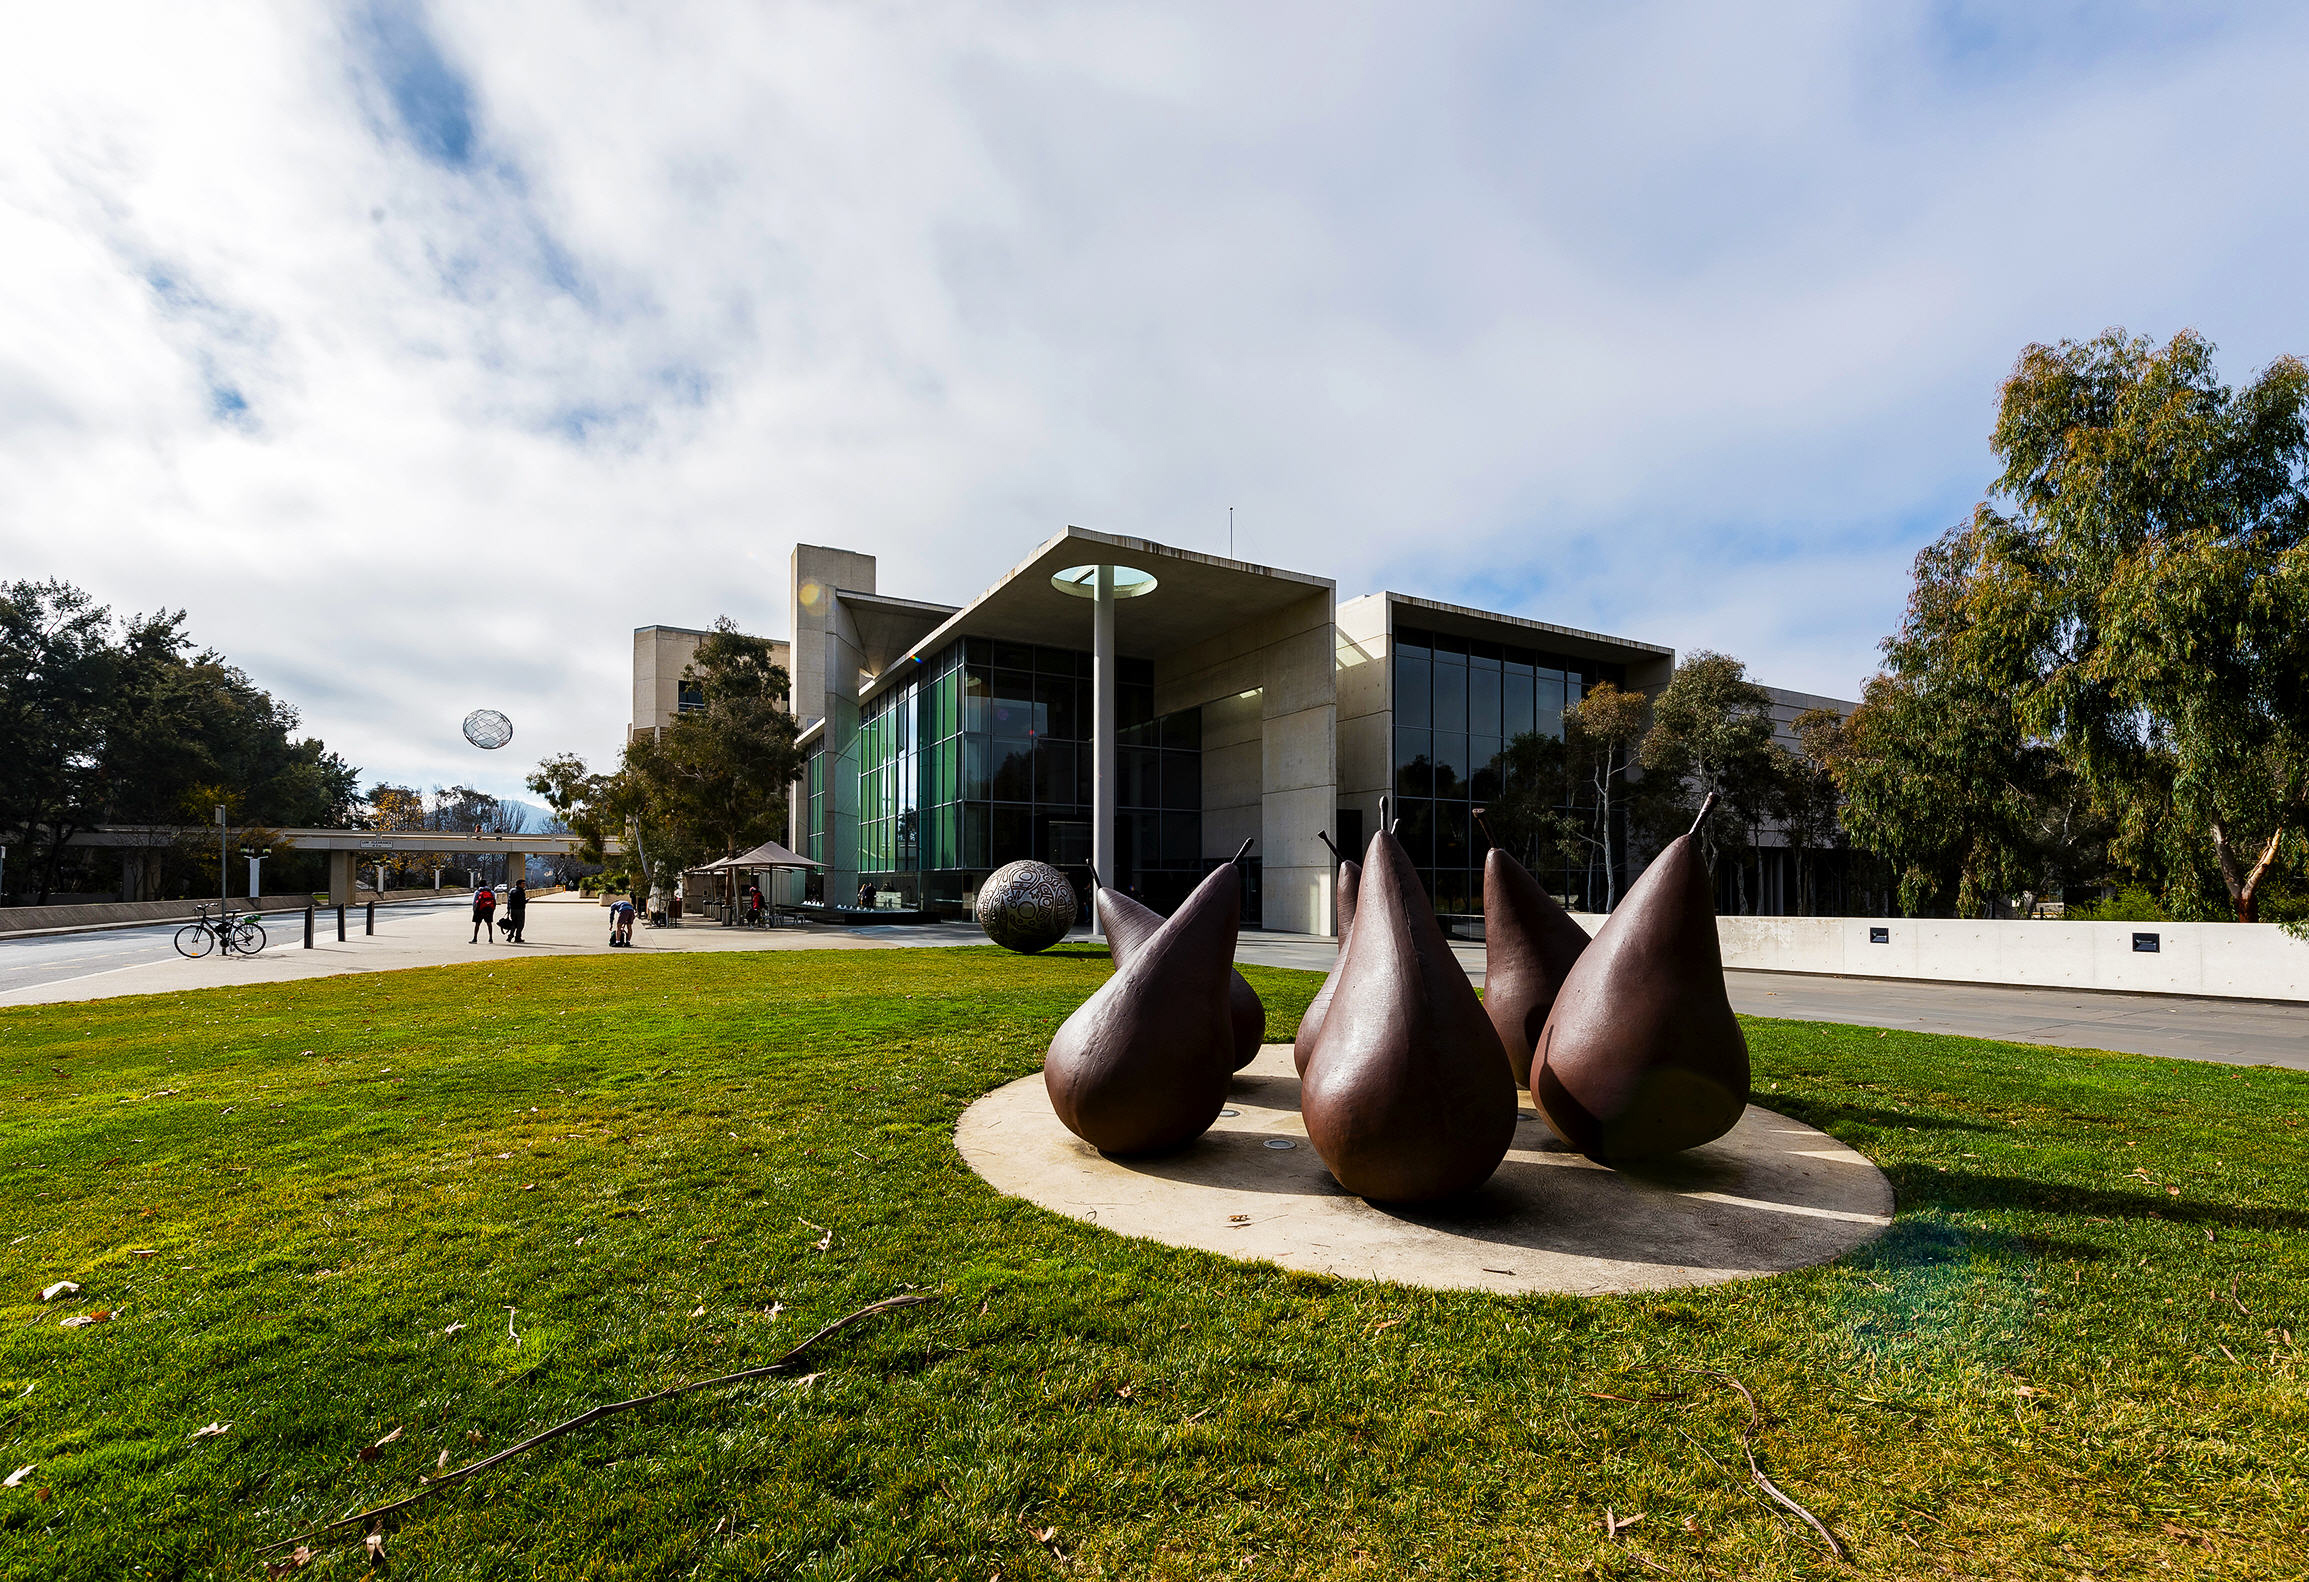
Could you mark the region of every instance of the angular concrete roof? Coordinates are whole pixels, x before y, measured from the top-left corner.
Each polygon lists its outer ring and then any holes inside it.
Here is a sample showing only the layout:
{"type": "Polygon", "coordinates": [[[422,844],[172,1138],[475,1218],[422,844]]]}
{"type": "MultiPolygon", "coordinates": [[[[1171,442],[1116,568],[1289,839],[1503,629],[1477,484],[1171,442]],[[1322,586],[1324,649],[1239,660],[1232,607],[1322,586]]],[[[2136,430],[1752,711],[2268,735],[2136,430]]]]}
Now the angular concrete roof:
{"type": "Polygon", "coordinates": [[[1336,591],[1330,579],[1184,550],[1146,540],[1068,526],[896,659],[859,695],[862,703],[893,682],[907,660],[925,657],[960,635],[1087,649],[1091,645],[1092,602],[1060,590],[1051,583],[1056,573],[1085,564],[1118,564],[1148,572],[1158,580],[1154,592],[1117,601],[1116,643],[1122,656],[1156,659],[1313,596],[1336,591]]]}

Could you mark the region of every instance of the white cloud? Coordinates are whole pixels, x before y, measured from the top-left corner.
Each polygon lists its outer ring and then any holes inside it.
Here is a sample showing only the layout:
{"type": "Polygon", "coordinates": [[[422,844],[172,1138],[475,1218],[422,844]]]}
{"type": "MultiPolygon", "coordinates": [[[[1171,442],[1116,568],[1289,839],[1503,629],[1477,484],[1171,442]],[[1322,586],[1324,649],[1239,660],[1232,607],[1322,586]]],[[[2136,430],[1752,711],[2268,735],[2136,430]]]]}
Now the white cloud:
{"type": "Polygon", "coordinates": [[[515,787],[520,766],[550,747],[610,753],[627,709],[630,628],[728,614],[780,631],[786,549],[797,537],[878,552],[890,592],[960,599],[1065,521],[1216,547],[1233,504],[1245,556],[1335,575],[1347,595],[1384,585],[1744,656],[1767,680],[1849,696],[1899,609],[1906,559],[1980,491],[1995,385],[2026,339],[2200,326],[2236,374],[2300,343],[2289,287],[2301,241],[2303,27],[2288,14],[2055,13],[1890,5],[1736,14],[1716,8],[925,8],[497,4],[329,12],[299,6],[50,8],[0,63],[0,575],[62,575],[126,609],[171,604],[373,774],[515,787]],[[505,708],[522,733],[497,759],[464,748],[455,722],[479,704],[505,708]]]}

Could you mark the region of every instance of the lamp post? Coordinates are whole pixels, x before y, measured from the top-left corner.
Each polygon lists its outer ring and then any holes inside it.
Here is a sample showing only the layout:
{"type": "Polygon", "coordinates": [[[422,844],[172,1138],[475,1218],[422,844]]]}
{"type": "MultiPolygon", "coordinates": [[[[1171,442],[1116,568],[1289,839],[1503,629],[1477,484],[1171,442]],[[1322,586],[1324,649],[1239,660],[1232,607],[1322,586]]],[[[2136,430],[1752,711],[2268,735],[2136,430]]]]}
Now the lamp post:
{"type": "Polygon", "coordinates": [[[228,831],[226,807],[218,804],[215,809],[216,822],[219,829],[220,891],[220,912],[229,905],[229,884],[227,851],[228,831]]]}

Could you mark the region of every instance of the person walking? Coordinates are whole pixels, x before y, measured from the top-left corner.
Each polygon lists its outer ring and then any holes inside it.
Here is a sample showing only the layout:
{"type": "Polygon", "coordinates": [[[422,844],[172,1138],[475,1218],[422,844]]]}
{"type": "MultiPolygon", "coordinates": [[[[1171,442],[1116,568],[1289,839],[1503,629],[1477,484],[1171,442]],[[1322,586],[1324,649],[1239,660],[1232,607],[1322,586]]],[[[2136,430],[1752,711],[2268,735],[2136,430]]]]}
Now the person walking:
{"type": "Polygon", "coordinates": [[[496,899],[491,889],[484,884],[477,888],[473,900],[473,931],[469,942],[478,942],[483,930],[488,930],[493,943],[495,939],[494,917],[496,905],[496,899]]]}
{"type": "Polygon", "coordinates": [[[528,897],[524,882],[516,878],[505,898],[505,912],[502,925],[507,941],[516,943],[525,942],[523,934],[528,897]]]}

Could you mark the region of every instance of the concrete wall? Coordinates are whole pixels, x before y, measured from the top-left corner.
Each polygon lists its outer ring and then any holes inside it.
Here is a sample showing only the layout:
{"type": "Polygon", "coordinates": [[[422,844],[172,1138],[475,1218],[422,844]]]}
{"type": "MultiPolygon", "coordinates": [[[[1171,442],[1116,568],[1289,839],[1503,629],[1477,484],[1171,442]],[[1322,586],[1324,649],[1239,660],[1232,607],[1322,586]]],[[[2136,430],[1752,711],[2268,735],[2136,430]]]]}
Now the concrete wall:
{"type": "Polygon", "coordinates": [[[1231,858],[1245,839],[1256,839],[1262,835],[1264,770],[1261,693],[1230,695],[1202,704],[1203,856],[1215,859],[1231,858]]]}
{"type": "MultiPolygon", "coordinates": [[[[838,589],[874,593],[876,564],[873,556],[827,547],[797,544],[791,555],[791,605],[793,705],[801,725],[817,719],[826,719],[826,831],[824,893],[830,901],[846,901],[857,888],[858,758],[858,676],[865,656],[854,627],[835,594],[838,589]]],[[[806,817],[806,782],[793,788],[793,804],[806,817]]],[[[790,818],[789,833],[799,834],[790,818]]]]}
{"type": "Polygon", "coordinates": [[[1389,791],[1393,779],[1392,696],[1387,595],[1373,593],[1340,605],[1335,625],[1335,663],[1337,675],[1339,779],[1336,806],[1361,812],[1365,840],[1378,830],[1379,799],[1389,791]]]}
{"type": "Polygon", "coordinates": [[[632,674],[633,690],[630,730],[648,729],[670,723],[678,714],[679,680],[705,633],[696,630],[665,626],[648,626],[635,630],[632,674]]]}
{"type": "Polygon", "coordinates": [[[1336,700],[1332,594],[1327,588],[1261,619],[1170,656],[1156,665],[1157,714],[1198,706],[1205,707],[1205,854],[1229,857],[1247,833],[1257,834],[1265,928],[1327,935],[1333,928],[1333,870],[1317,833],[1332,825],[1336,791],[1336,700]],[[1255,701],[1258,712],[1258,825],[1255,832],[1242,828],[1247,821],[1247,706],[1255,701]],[[1219,731],[1219,817],[1214,818],[1211,749],[1214,704],[1219,731]]]}
{"type": "MultiPolygon", "coordinates": [[[[1764,917],[1720,917],[1718,927],[1726,968],[1971,983],[2309,1002],[2309,943],[2291,938],[2274,925],[1764,917]],[[2135,933],[2158,935],[2156,953],[2134,951],[2135,933]],[[1887,943],[1870,943],[1870,929],[1887,930],[1887,943]]],[[[1601,915],[1574,914],[1591,935],[1602,925],[1601,915]]]]}

